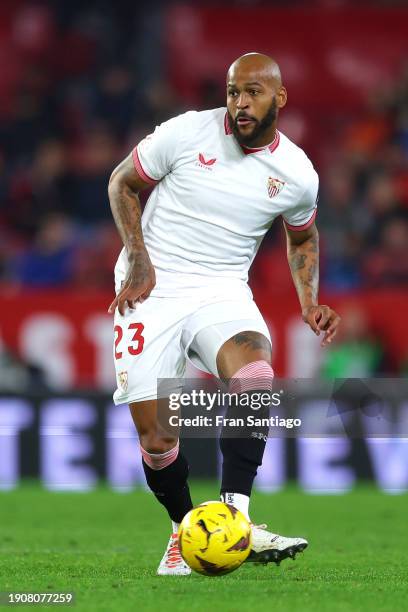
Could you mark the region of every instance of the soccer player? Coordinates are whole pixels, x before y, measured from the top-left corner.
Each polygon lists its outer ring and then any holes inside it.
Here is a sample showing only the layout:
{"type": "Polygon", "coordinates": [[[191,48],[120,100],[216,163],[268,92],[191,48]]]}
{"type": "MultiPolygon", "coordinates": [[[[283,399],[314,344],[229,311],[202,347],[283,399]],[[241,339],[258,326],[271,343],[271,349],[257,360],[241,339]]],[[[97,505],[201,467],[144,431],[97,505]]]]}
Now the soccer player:
{"type": "MultiPolygon", "coordinates": [[[[315,224],[318,177],[306,154],[277,129],[278,112],[286,105],[287,95],[277,63],[268,56],[251,52],[234,61],[227,74],[227,107],[199,112],[189,111],[156,127],[113,172],[108,187],[113,216],[124,245],[115,269],[116,296],[108,311],[115,314],[115,338],[114,353],[118,387],[114,395],[115,403],[128,403],[139,437],[147,484],[168,513],[173,525],[170,540],[157,572],[161,575],[181,575],[191,573],[178,551],[177,532],[179,524],[192,505],[188,484],[188,463],[179,449],[179,440],[161,427],[157,417],[157,380],[183,377],[187,358],[203,370],[231,382],[230,391],[241,380],[241,394],[272,389],[271,346],[270,334],[247,285],[248,271],[262,239],[276,217],[282,216],[286,232],[288,261],[299,298],[302,317],[316,335],[323,334],[322,346],[333,341],[340,318],[329,306],[318,304],[318,234],[315,224]],[[151,185],[155,185],[142,216],[138,193],[151,185]]],[[[220,497],[243,512],[247,518],[252,485],[264,453],[266,433],[256,429],[238,440],[222,433],[220,443],[223,460],[220,497]]],[[[308,544],[305,539],[284,537],[266,530],[266,525],[252,527],[251,561],[280,561],[303,550],[308,544]]]]}

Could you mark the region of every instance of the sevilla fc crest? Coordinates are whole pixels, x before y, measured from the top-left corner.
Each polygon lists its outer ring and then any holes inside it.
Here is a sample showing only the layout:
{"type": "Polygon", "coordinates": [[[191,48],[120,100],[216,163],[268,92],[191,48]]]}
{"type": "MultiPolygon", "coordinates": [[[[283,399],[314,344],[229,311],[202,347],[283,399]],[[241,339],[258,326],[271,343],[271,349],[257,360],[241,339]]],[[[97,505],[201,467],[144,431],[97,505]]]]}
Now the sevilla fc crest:
{"type": "Polygon", "coordinates": [[[119,372],[117,376],[118,380],[118,385],[121,389],[122,391],[126,392],[128,389],[128,372],[126,371],[121,371],[123,372],[119,372]]]}
{"type": "Polygon", "coordinates": [[[269,177],[268,180],[268,194],[271,199],[281,192],[285,184],[285,182],[280,180],[276,178],[269,177]]]}

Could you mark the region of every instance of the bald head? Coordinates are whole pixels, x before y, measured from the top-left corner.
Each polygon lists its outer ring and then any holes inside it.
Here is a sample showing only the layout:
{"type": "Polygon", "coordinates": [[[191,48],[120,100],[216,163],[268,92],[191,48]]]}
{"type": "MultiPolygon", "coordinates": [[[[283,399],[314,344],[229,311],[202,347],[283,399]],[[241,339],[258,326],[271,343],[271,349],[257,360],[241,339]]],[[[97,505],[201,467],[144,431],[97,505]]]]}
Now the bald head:
{"type": "Polygon", "coordinates": [[[281,74],[279,66],[274,59],[261,53],[252,52],[243,55],[234,61],[230,67],[227,74],[227,82],[241,72],[249,75],[253,75],[254,79],[259,78],[268,81],[273,81],[275,85],[281,86],[282,84],[281,74]]]}

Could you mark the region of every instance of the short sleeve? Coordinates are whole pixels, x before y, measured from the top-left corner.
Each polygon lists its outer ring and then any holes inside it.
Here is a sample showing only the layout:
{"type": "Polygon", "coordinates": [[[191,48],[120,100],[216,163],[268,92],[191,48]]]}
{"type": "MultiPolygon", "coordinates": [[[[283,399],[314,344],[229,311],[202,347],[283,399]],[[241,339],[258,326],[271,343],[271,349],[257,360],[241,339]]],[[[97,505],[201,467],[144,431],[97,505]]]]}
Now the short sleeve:
{"type": "Polygon", "coordinates": [[[167,121],[156,127],[153,133],[145,137],[132,151],[132,155],[135,168],[141,178],[146,182],[150,184],[155,184],[159,181],[172,170],[176,161],[182,134],[185,128],[185,115],[181,115],[167,121]]]}
{"type": "Polygon", "coordinates": [[[308,183],[299,200],[294,206],[283,215],[284,221],[287,228],[293,231],[301,231],[306,229],[312,225],[315,219],[317,210],[318,193],[319,181],[317,173],[313,170],[309,175],[308,183]]]}

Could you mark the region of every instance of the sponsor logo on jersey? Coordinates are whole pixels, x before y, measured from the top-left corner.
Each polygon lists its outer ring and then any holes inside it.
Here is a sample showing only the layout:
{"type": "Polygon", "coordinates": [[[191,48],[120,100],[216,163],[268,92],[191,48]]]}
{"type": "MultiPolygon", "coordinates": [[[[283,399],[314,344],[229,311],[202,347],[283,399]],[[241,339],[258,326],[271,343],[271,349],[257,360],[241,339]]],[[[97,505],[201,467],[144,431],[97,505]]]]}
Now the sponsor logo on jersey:
{"type": "Polygon", "coordinates": [[[281,192],[285,184],[285,182],[280,180],[276,178],[269,177],[268,180],[268,194],[271,199],[281,192]]]}
{"type": "Polygon", "coordinates": [[[206,160],[203,154],[199,152],[198,157],[198,161],[196,161],[196,165],[200,167],[204,168],[207,170],[213,170],[212,166],[216,163],[217,159],[215,158],[210,159],[206,160]]]}
{"type": "Polygon", "coordinates": [[[128,373],[127,371],[123,371],[118,373],[117,377],[118,381],[118,385],[121,389],[122,391],[126,392],[128,389],[128,373]]]}

